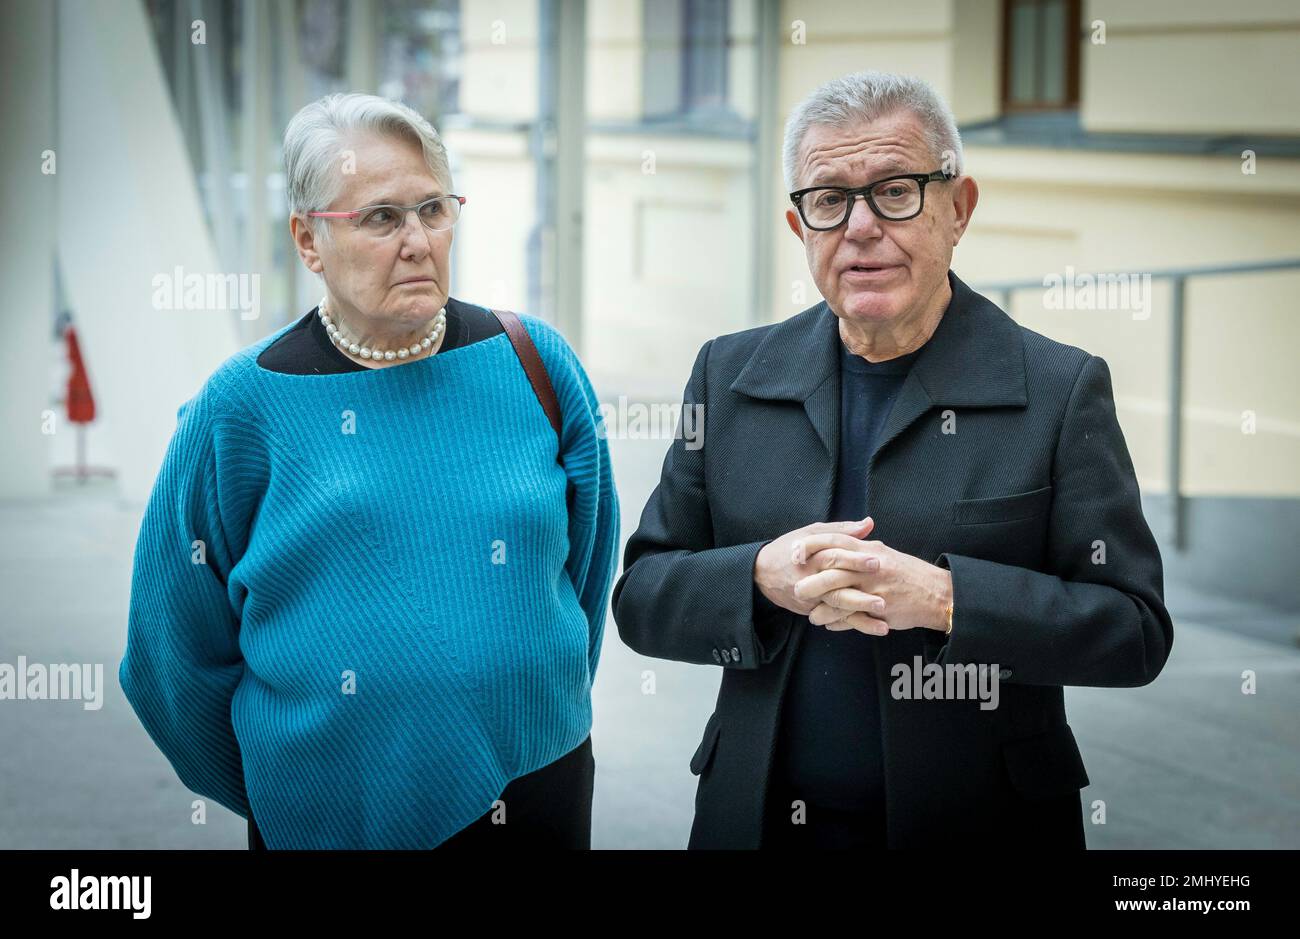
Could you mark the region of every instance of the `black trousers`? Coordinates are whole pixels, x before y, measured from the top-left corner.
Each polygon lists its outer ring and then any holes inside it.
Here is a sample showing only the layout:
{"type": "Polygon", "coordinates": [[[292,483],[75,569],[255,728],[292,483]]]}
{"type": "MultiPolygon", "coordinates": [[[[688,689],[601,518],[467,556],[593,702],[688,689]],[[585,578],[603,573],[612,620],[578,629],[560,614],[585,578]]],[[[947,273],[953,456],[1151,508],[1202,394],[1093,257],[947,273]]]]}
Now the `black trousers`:
{"type": "MultiPolygon", "coordinates": [[[[505,804],[503,824],[493,824],[493,809],[439,845],[438,849],[461,850],[511,850],[532,848],[589,850],[595,766],[591,739],[589,735],[582,744],[561,758],[529,774],[511,781],[499,797],[505,804]]],[[[248,823],[249,850],[267,850],[251,814],[248,823]]]]}

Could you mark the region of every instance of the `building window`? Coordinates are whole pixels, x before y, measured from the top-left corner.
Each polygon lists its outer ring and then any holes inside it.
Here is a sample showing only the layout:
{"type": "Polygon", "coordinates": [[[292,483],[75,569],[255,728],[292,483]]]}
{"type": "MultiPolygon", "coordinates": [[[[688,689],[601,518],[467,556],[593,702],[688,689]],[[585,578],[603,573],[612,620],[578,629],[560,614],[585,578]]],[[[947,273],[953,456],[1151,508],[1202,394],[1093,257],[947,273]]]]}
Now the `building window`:
{"type": "Polygon", "coordinates": [[[1003,0],[1003,51],[1002,90],[1003,108],[1005,112],[1072,109],[1078,106],[1080,22],[1080,0],[1003,0]]]}
{"type": "Polygon", "coordinates": [[[402,101],[430,120],[436,120],[459,111],[459,96],[462,61],[460,0],[382,0],[379,9],[381,16],[380,37],[379,92],[382,96],[402,101]]]}
{"type": "Polygon", "coordinates": [[[707,120],[728,113],[727,96],[729,0],[658,0],[643,5],[644,45],[644,109],[647,120],[666,119],[707,120]]]}

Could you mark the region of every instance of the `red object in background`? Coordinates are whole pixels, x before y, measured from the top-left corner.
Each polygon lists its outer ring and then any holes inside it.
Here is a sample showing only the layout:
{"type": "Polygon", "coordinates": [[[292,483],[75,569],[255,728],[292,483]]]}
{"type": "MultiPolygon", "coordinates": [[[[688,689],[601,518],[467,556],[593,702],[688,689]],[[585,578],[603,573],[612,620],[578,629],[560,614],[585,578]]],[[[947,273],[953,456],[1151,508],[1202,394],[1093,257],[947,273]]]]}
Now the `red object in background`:
{"type": "Polygon", "coordinates": [[[65,331],[68,357],[71,364],[71,373],[69,377],[66,396],[66,407],[68,420],[73,423],[88,424],[95,419],[95,404],[74,328],[69,325],[65,331]]]}
{"type": "Polygon", "coordinates": [[[112,468],[87,466],[86,458],[88,425],[94,421],[96,413],[95,401],[91,390],[88,375],[74,328],[69,324],[64,331],[68,361],[71,367],[64,401],[68,422],[76,426],[76,464],[72,467],[53,467],[54,477],[73,475],[79,485],[85,485],[91,476],[112,478],[116,475],[112,468]]]}

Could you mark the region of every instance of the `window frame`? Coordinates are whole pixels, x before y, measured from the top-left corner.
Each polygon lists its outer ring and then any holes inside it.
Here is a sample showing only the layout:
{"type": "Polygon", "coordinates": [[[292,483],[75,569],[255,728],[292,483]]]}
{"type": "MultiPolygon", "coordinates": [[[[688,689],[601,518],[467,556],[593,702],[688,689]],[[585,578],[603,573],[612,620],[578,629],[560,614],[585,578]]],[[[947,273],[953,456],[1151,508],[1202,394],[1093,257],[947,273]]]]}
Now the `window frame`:
{"type": "MultiPolygon", "coordinates": [[[[1047,0],[1002,0],[1002,35],[1000,104],[1003,114],[1072,110],[1079,107],[1080,69],[1080,44],[1083,38],[1082,27],[1082,0],[1064,0],[1065,8],[1064,48],[1065,58],[1065,84],[1063,98],[1058,100],[1038,100],[1027,102],[1011,100],[1011,89],[1013,48],[1012,43],[1012,13],[1014,6],[1031,5],[1041,9],[1047,0]]],[[[1037,37],[1040,51],[1044,49],[1041,36],[1037,37]]]]}

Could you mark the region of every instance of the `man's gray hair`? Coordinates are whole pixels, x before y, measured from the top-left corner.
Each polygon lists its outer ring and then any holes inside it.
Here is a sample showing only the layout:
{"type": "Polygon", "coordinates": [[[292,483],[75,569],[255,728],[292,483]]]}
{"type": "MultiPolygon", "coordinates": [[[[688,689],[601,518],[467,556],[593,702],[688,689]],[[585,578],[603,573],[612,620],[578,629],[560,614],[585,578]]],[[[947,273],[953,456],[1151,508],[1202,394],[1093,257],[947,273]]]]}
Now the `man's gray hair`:
{"type": "MultiPolygon", "coordinates": [[[[283,147],[289,213],[305,216],[307,212],[322,210],[336,199],[343,187],[342,158],[350,136],[357,133],[373,133],[407,140],[421,145],[426,163],[435,177],[449,192],[452,182],[447,153],[438,133],[424,117],[405,104],[373,95],[356,93],[335,93],[323,97],[303,107],[290,121],[284,134],[283,147]]],[[[307,218],[316,234],[325,240],[329,239],[328,219],[307,218]]]]}
{"type": "MultiPolygon", "coordinates": [[[[864,71],[831,80],[820,86],[795,107],[785,125],[783,149],[783,171],[787,192],[796,190],[795,172],[805,134],[812,125],[843,126],[872,121],[902,111],[912,112],[920,121],[932,154],[950,173],[961,174],[963,165],[962,144],[952,111],[930,84],[919,78],[876,71],[864,71]]],[[[917,169],[928,172],[932,166],[917,169]]]]}

